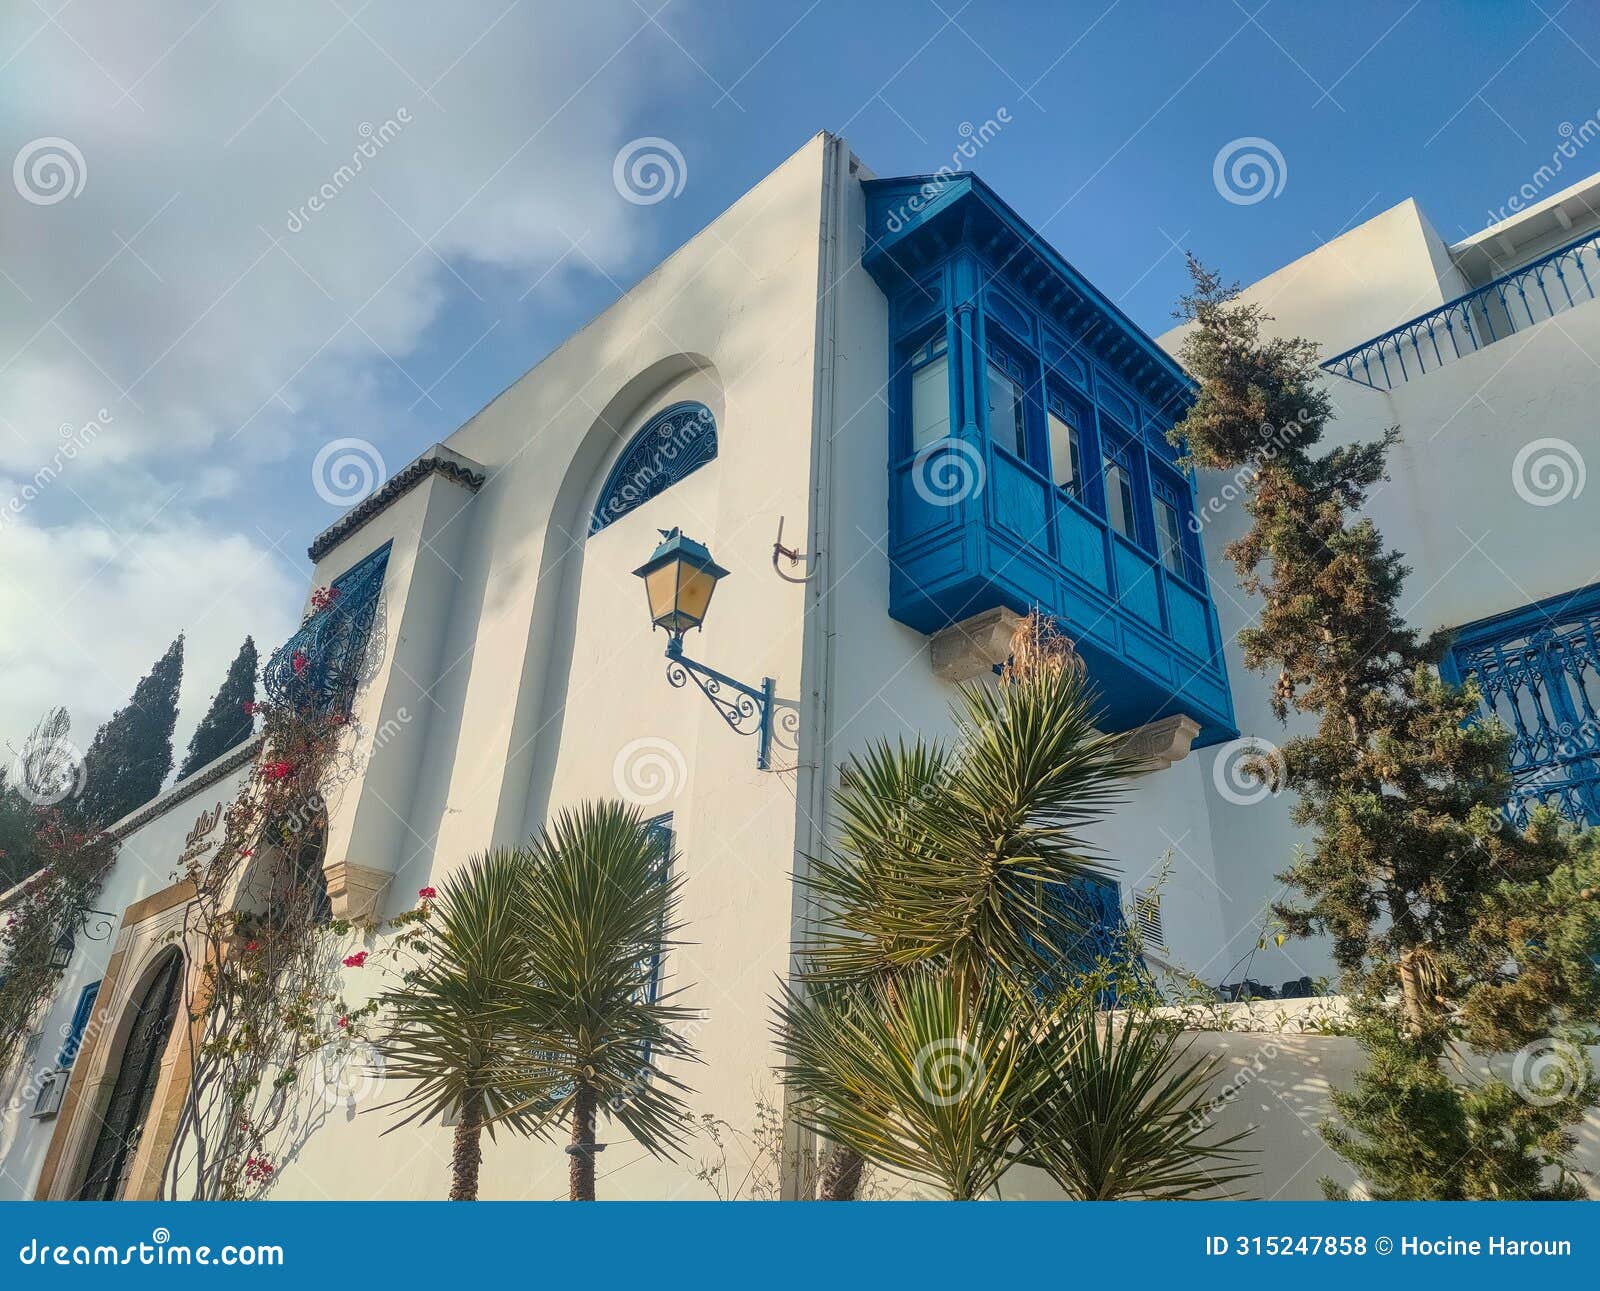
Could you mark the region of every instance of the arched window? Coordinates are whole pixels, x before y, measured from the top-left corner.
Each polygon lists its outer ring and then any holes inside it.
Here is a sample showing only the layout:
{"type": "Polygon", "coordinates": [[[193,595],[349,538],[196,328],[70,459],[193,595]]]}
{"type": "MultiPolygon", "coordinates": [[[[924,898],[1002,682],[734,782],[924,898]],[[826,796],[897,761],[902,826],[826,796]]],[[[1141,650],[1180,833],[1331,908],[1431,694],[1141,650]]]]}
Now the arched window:
{"type": "Polygon", "coordinates": [[[663,491],[717,456],[716,422],[709,408],[698,402],[687,401],[674,404],[653,415],[631,439],[605,481],[591,517],[590,532],[591,536],[663,491]]]}
{"type": "Polygon", "coordinates": [[[79,1195],[80,1200],[117,1200],[123,1192],[160,1076],[161,1060],[176,1017],[182,992],[182,954],[173,948],[156,970],[134,1008],[117,1073],[96,1137],[79,1195]]]}

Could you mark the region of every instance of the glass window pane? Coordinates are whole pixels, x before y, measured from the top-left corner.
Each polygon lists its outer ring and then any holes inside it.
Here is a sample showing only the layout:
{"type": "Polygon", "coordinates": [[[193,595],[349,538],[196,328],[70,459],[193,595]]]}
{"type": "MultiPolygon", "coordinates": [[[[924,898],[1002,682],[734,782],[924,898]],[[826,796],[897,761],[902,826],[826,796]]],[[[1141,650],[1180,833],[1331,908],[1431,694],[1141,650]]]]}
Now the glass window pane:
{"type": "Polygon", "coordinates": [[[1155,500],[1155,513],[1157,522],[1158,542],[1162,564],[1170,571],[1180,575],[1186,575],[1182,529],[1178,509],[1168,500],[1158,496],[1155,500]]]}
{"type": "Polygon", "coordinates": [[[1025,428],[1022,392],[1008,374],[991,362],[987,370],[989,429],[994,442],[1020,458],[1025,458],[1025,428]]]}
{"type": "Polygon", "coordinates": [[[911,414],[913,451],[950,436],[950,406],[946,359],[942,357],[913,372],[912,378],[911,414]]]}
{"type": "Polygon", "coordinates": [[[1048,414],[1048,426],[1053,477],[1056,484],[1068,490],[1073,497],[1081,499],[1083,473],[1081,455],[1081,443],[1078,428],[1053,411],[1048,414]]]}
{"type": "Polygon", "coordinates": [[[1136,540],[1135,510],[1131,476],[1125,468],[1110,458],[1106,458],[1104,463],[1106,498],[1108,518],[1115,530],[1130,540],[1136,540]]]}

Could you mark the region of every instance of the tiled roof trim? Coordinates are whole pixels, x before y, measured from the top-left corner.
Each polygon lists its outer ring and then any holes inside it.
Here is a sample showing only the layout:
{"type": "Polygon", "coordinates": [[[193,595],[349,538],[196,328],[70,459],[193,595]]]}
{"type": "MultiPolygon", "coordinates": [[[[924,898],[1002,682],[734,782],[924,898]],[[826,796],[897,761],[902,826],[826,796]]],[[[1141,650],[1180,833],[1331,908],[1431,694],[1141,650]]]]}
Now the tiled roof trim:
{"type": "Polygon", "coordinates": [[[429,476],[436,473],[476,493],[487,477],[482,473],[466,468],[457,461],[441,456],[423,456],[389,478],[384,484],[319,535],[308,548],[308,555],[313,562],[318,561],[336,546],[429,476]]]}

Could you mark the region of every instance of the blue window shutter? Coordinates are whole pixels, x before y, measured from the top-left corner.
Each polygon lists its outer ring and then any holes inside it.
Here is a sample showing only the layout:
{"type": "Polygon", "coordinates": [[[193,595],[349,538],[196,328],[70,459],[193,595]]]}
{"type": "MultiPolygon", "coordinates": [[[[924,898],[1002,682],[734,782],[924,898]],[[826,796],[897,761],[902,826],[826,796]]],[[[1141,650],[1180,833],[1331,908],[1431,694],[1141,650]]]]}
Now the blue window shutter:
{"type": "Polygon", "coordinates": [[[94,1003],[102,982],[98,980],[82,988],[62,1049],[57,1056],[57,1068],[70,1068],[73,1064],[81,1044],[94,1003]]]}

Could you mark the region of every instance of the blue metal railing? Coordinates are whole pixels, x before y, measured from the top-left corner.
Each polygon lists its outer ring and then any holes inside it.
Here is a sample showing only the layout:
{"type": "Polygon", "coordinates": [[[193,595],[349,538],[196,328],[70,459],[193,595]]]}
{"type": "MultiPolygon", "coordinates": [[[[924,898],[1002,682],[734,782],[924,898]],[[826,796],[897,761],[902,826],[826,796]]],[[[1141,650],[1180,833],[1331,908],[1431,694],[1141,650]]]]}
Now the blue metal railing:
{"type": "Polygon", "coordinates": [[[263,671],[263,687],[270,700],[290,706],[349,714],[367,660],[370,636],[379,601],[389,550],[387,545],[334,581],[327,601],[307,617],[298,631],[272,655],[263,671]]]}
{"type": "Polygon", "coordinates": [[[1590,270],[1600,259],[1600,233],[1590,233],[1322,363],[1322,369],[1375,389],[1387,390],[1597,296],[1590,270]]]}

